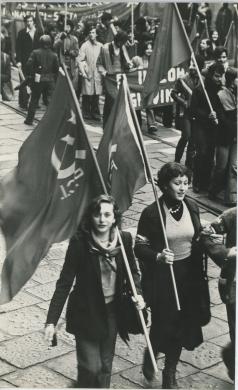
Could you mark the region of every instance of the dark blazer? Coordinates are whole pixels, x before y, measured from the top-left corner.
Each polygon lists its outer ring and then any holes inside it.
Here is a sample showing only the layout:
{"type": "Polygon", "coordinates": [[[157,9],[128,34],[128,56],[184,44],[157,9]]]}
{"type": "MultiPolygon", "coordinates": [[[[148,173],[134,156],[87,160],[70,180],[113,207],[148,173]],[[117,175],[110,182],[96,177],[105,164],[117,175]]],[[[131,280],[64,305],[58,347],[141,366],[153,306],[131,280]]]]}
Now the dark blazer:
{"type": "MultiPolygon", "coordinates": [[[[68,301],[66,317],[66,330],[70,333],[79,335],[95,341],[107,337],[108,331],[108,327],[106,311],[106,306],[102,287],[100,266],[97,254],[91,252],[90,248],[86,235],[82,232],[70,240],[65,260],[60,276],[57,282],[55,291],[51,301],[46,322],[56,325],[75,278],[74,286],[68,301]]],[[[123,258],[121,252],[115,256],[117,266],[116,289],[115,299],[116,313],[119,333],[124,340],[127,335],[126,331],[123,325],[123,318],[122,297],[125,284],[128,283],[126,271],[123,258]]],[[[123,242],[137,290],[141,295],[139,270],[136,263],[132,245],[132,238],[130,233],[122,232],[122,238],[123,242]]]]}
{"type": "Polygon", "coordinates": [[[23,72],[25,72],[25,66],[31,52],[35,49],[39,48],[39,40],[41,35],[36,29],[33,41],[30,36],[27,32],[25,28],[21,30],[20,30],[17,37],[16,44],[16,62],[21,62],[22,64],[23,72]]]}

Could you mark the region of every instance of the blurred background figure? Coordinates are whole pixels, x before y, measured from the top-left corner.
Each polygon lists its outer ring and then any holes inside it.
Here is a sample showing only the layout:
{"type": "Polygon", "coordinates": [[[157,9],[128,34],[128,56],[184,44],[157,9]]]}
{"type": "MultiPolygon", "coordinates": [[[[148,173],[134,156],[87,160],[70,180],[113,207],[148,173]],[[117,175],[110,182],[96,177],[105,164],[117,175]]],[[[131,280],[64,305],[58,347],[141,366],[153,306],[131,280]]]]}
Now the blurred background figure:
{"type": "Polygon", "coordinates": [[[228,7],[229,5],[229,3],[223,3],[222,7],[219,10],[216,19],[216,28],[218,32],[222,46],[224,44],[229,28],[231,24],[232,18],[232,12],[230,8],[228,7]]]}
{"type": "Polygon", "coordinates": [[[209,189],[209,198],[213,200],[216,199],[221,190],[224,190],[224,203],[229,206],[235,206],[237,201],[237,79],[238,75],[237,70],[229,68],[225,74],[226,85],[217,93],[221,103],[220,108],[218,113],[219,123],[215,140],[216,140],[216,155],[214,171],[209,189]]]}
{"type": "Polygon", "coordinates": [[[76,59],[78,57],[79,53],[78,39],[73,35],[74,23],[70,20],[66,20],[65,30],[56,36],[54,44],[54,48],[58,55],[60,60],[60,55],[62,55],[66,67],[68,71],[74,87],[74,89],[78,89],[78,67],[76,59]]]}
{"type": "Polygon", "coordinates": [[[79,51],[79,55],[77,59],[79,63],[80,70],[82,77],[82,107],[83,115],[84,119],[93,119],[99,122],[101,119],[99,107],[99,97],[102,93],[102,77],[97,68],[96,64],[101,50],[102,44],[97,41],[96,29],[95,25],[88,28],[88,40],[83,43],[79,51]]]}
{"type": "MultiPolygon", "coordinates": [[[[35,26],[35,21],[32,15],[28,15],[24,18],[25,28],[19,31],[16,42],[16,60],[17,66],[22,72],[24,77],[26,77],[26,66],[28,59],[30,55],[33,50],[39,48],[39,44],[40,34],[37,30],[35,26]]],[[[28,106],[29,96],[26,87],[19,89],[19,105],[22,109],[27,110],[28,106]]]]}

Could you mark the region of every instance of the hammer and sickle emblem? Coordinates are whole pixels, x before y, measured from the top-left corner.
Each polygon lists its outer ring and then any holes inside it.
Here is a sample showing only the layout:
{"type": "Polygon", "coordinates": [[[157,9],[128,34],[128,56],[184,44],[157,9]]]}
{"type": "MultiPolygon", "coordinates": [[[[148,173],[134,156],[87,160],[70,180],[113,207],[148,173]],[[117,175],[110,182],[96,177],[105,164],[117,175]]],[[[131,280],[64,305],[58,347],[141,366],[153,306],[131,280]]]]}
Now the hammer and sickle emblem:
{"type": "MultiPolygon", "coordinates": [[[[55,146],[52,151],[51,162],[55,169],[58,173],[58,179],[64,179],[69,177],[74,174],[75,170],[75,161],[68,167],[64,169],[61,169],[62,162],[58,157],[56,153],[55,146]]],[[[66,148],[69,146],[67,145],[71,146],[74,144],[75,138],[70,136],[71,135],[67,135],[64,137],[60,139],[66,143],[66,148]]],[[[76,150],[75,153],[75,159],[86,159],[86,150],[76,150]]]]}

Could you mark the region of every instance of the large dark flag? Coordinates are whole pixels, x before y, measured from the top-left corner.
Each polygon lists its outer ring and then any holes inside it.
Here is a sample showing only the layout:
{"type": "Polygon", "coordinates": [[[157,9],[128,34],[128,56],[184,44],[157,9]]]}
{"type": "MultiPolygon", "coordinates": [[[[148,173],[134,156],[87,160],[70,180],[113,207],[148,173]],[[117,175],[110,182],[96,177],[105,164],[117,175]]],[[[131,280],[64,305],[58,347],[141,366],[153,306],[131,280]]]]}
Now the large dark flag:
{"type": "Polygon", "coordinates": [[[169,69],[182,63],[191,57],[191,52],[187,42],[184,30],[182,26],[182,20],[180,20],[178,13],[179,12],[174,3],[168,3],[165,8],[162,21],[158,29],[155,40],[154,47],[151,57],[144,85],[143,98],[145,107],[148,104],[148,98],[152,95],[154,96],[158,93],[160,81],[165,77],[169,69]]]}
{"type": "Polygon", "coordinates": [[[138,129],[136,124],[133,120],[132,110],[134,109],[129,98],[129,93],[125,76],[120,86],[119,92],[104,130],[104,134],[101,140],[97,153],[97,159],[106,185],[109,193],[115,198],[121,211],[124,212],[131,205],[133,194],[140,188],[146,184],[147,178],[143,156],[137,133],[138,129]]]}
{"type": "Polygon", "coordinates": [[[23,144],[19,152],[19,161],[17,167],[3,179],[0,185],[0,224],[5,237],[7,253],[2,269],[1,284],[0,304],[9,302],[31,277],[40,261],[46,254],[52,244],[66,239],[72,236],[76,230],[85,207],[90,199],[93,191],[91,178],[94,170],[94,165],[81,117],[77,112],[67,80],[64,75],[59,74],[57,84],[49,108],[41,121],[23,144]]]}

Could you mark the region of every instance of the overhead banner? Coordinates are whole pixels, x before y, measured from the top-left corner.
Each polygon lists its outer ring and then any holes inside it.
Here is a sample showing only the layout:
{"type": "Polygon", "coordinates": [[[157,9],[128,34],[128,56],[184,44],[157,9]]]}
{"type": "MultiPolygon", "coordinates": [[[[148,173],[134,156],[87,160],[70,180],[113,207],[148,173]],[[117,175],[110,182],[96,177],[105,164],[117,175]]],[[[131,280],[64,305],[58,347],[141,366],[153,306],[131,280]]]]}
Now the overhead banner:
{"type": "MultiPolygon", "coordinates": [[[[169,70],[165,79],[161,80],[159,90],[157,94],[153,99],[152,95],[148,100],[147,107],[154,107],[171,105],[175,101],[171,98],[170,94],[176,80],[184,76],[186,71],[184,67],[174,67],[169,70]]],[[[147,69],[137,69],[125,74],[129,85],[131,97],[134,105],[135,109],[142,109],[142,100],[141,96],[143,89],[143,85],[146,75],[147,69]]],[[[119,73],[115,75],[107,75],[104,79],[104,86],[108,94],[114,99],[115,99],[118,93],[122,74],[119,73]]]]}

